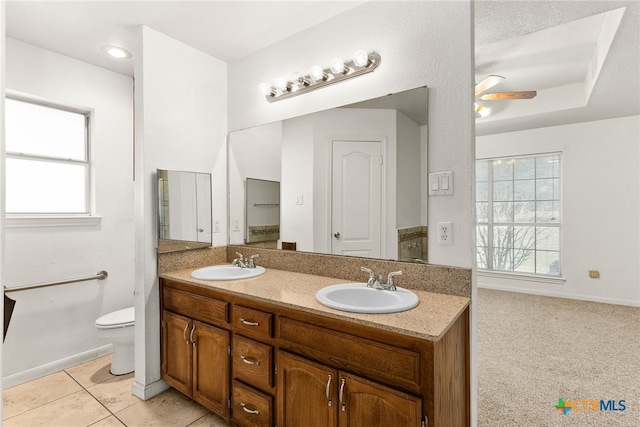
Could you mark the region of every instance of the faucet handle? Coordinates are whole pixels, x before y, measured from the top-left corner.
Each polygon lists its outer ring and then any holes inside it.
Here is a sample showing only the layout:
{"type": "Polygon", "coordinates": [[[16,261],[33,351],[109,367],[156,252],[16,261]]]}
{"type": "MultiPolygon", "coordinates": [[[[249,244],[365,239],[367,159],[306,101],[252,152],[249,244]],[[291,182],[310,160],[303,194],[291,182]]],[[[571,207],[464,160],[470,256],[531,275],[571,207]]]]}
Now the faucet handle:
{"type": "Polygon", "coordinates": [[[361,268],[360,266],[361,271],[367,272],[371,275],[369,276],[375,277],[375,273],[370,269],[362,266],[361,268]]]}
{"type": "Polygon", "coordinates": [[[387,286],[392,289],[395,290],[395,286],[394,282],[393,277],[398,275],[402,275],[402,271],[395,271],[397,272],[392,272],[388,274],[387,282],[387,286]]]}
{"type": "Polygon", "coordinates": [[[238,255],[238,260],[241,261],[245,260],[244,259],[243,255],[240,253],[236,252],[237,257],[238,255]]]}
{"type": "Polygon", "coordinates": [[[367,283],[367,286],[370,287],[374,286],[376,284],[375,282],[377,281],[375,272],[371,269],[365,267],[361,267],[361,271],[369,273],[369,279],[367,283]]]}
{"type": "Polygon", "coordinates": [[[254,258],[259,257],[259,254],[254,254],[249,257],[248,266],[248,268],[255,268],[254,258]]]}

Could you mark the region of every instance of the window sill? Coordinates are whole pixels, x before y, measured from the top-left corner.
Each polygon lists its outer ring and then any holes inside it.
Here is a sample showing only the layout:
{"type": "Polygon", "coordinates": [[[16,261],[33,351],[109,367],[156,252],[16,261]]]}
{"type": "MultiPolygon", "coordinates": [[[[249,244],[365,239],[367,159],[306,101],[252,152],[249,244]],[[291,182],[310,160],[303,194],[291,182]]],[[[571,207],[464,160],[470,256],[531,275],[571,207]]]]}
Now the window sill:
{"type": "Polygon", "coordinates": [[[101,216],[23,216],[17,217],[6,216],[5,223],[6,228],[23,228],[46,227],[72,227],[83,226],[90,227],[99,225],[101,221],[101,216]]]}
{"type": "Polygon", "coordinates": [[[519,273],[505,272],[501,272],[484,270],[477,270],[477,276],[482,277],[498,278],[503,279],[515,280],[519,280],[531,282],[535,282],[561,285],[565,283],[567,280],[561,277],[556,277],[536,275],[525,274],[519,273]]]}

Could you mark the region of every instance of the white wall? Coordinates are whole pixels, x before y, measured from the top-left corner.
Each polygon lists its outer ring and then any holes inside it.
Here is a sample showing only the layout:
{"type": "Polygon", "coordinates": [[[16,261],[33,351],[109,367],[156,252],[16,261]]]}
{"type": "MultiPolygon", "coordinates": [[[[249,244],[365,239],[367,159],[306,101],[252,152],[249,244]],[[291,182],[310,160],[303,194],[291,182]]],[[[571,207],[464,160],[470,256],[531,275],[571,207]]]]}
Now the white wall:
{"type": "MultiPolygon", "coordinates": [[[[143,25],[137,29],[137,46],[135,55],[136,161],[135,204],[136,306],[136,354],[134,394],[142,398],[148,398],[166,387],[160,380],[159,298],[156,259],[157,226],[156,221],[156,191],[155,174],[157,168],[212,173],[213,209],[214,222],[227,217],[226,150],[226,135],[227,73],[225,64],[216,59],[143,25]]],[[[220,233],[214,233],[214,246],[225,246],[227,242],[226,227],[221,227],[220,233]]]]}
{"type": "Polygon", "coordinates": [[[296,242],[296,250],[313,252],[314,248],[314,239],[317,232],[317,228],[314,223],[315,210],[317,205],[316,194],[314,187],[315,159],[313,139],[314,117],[308,115],[282,122],[282,129],[281,166],[282,170],[281,197],[281,242],[296,242]],[[302,204],[297,205],[295,200],[302,196],[302,204]]]}
{"type": "MultiPolygon", "coordinates": [[[[397,143],[396,216],[396,228],[414,227],[422,225],[421,212],[421,200],[423,199],[421,191],[421,174],[422,170],[421,159],[421,135],[420,126],[402,114],[396,113],[397,143]]],[[[397,259],[397,234],[395,250],[387,255],[397,259]]]]}
{"type": "Polygon", "coordinates": [[[52,226],[7,228],[3,284],[9,286],[95,275],[101,269],[109,272],[107,280],[84,282],[10,294],[17,302],[4,347],[3,374],[6,386],[95,357],[97,348],[109,343],[98,342],[94,322],[101,314],[133,305],[134,278],[133,177],[132,139],[133,125],[133,83],[130,77],[112,72],[12,39],[6,39],[7,89],[59,103],[91,109],[91,145],[93,213],[102,219],[97,225],[52,226]]]}
{"type": "Polygon", "coordinates": [[[526,280],[498,279],[491,277],[478,277],[478,286],[621,304],[640,305],[640,196],[640,116],[629,117],[478,137],[477,142],[477,158],[485,158],[562,151],[561,170],[562,193],[561,222],[561,268],[565,283],[561,285],[526,280]],[[600,271],[600,279],[590,279],[587,272],[592,269],[600,271]]]}

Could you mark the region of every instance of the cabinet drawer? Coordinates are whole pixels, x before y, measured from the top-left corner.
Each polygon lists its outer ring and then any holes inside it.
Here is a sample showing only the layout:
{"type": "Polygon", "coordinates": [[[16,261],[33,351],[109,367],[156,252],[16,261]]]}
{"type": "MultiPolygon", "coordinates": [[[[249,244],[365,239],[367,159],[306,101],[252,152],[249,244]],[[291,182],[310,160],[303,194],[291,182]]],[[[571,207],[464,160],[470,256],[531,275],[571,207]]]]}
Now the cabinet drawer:
{"type": "Polygon", "coordinates": [[[260,339],[267,339],[272,337],[272,314],[240,306],[234,305],[232,315],[233,319],[232,321],[235,331],[244,335],[260,339]]]}
{"type": "Polygon", "coordinates": [[[406,388],[413,391],[419,390],[420,382],[420,352],[391,346],[386,344],[286,318],[280,317],[278,323],[278,334],[285,347],[311,358],[333,366],[339,366],[347,370],[370,377],[379,379],[391,384],[406,388]]]}
{"type": "Polygon", "coordinates": [[[191,293],[164,287],[163,292],[163,304],[164,308],[184,315],[203,322],[213,324],[228,324],[228,319],[229,303],[224,301],[204,297],[191,293]]]}
{"type": "Polygon", "coordinates": [[[272,397],[256,390],[238,381],[233,381],[233,396],[232,421],[240,426],[270,427],[272,424],[272,397]]]}
{"type": "Polygon", "coordinates": [[[236,335],[233,336],[233,377],[259,388],[266,389],[270,389],[273,384],[273,351],[271,346],[257,342],[253,340],[236,335]]]}

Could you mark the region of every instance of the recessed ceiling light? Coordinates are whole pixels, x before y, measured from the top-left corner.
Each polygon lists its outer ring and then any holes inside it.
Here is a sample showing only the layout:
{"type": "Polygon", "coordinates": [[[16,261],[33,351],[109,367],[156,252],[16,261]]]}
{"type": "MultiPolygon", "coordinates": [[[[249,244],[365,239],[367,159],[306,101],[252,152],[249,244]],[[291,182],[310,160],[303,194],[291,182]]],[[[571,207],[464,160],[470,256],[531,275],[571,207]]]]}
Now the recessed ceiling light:
{"type": "Polygon", "coordinates": [[[118,59],[127,59],[132,57],[131,52],[121,47],[113,45],[104,45],[100,48],[103,52],[112,57],[118,59]]]}

